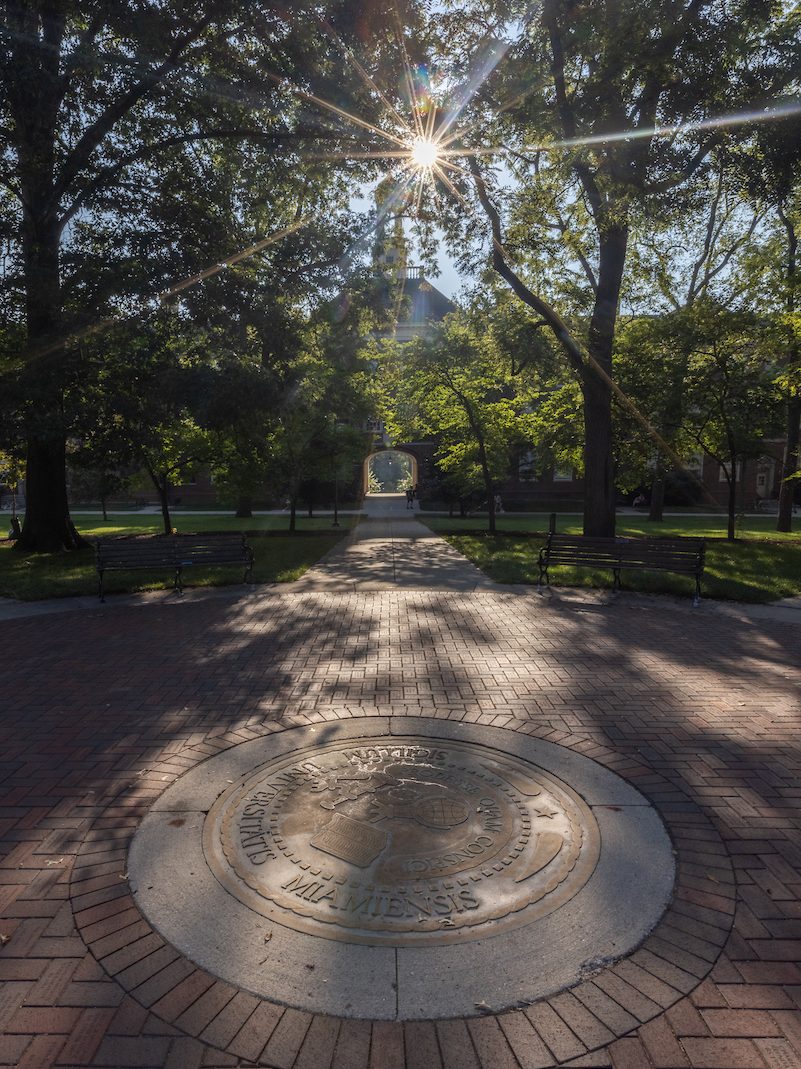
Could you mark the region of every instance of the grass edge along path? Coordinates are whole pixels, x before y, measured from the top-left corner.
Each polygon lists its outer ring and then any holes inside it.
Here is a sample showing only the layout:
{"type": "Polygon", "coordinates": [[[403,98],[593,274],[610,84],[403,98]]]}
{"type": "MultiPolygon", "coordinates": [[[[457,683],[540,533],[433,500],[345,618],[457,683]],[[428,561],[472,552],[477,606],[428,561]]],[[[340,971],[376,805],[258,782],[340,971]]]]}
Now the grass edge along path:
{"type": "MultiPolygon", "coordinates": [[[[697,522],[688,530],[681,531],[681,517],[671,517],[667,528],[657,532],[666,536],[707,537],[706,563],[702,585],[702,597],[756,603],[765,603],[801,594],[801,535],[785,536],[784,540],[773,540],[765,536],[728,541],[706,531],[697,522]]],[[[495,537],[481,531],[459,529],[459,520],[446,521],[438,518],[434,523],[423,515],[422,520],[493,580],[503,584],[536,584],[538,577],[537,554],[546,537],[543,531],[500,531],[495,537]]],[[[623,589],[691,597],[695,588],[692,578],[667,573],[634,571],[622,573],[623,589]]],[[[551,584],[557,586],[612,588],[612,572],[560,567],[550,569],[551,584]]],[[[642,534],[643,521],[634,524],[620,523],[618,533],[622,536],[642,534]]],[[[580,535],[580,522],[559,523],[559,530],[580,535]]],[[[653,534],[657,525],[649,525],[653,534]]]]}
{"type": "MultiPolygon", "coordinates": [[[[55,597],[79,596],[97,593],[97,577],[93,546],[68,554],[30,554],[14,551],[11,541],[0,541],[0,597],[29,601],[55,597]]],[[[217,526],[217,530],[244,530],[254,553],[253,579],[255,584],[291,582],[299,578],[348,534],[356,517],[342,517],[340,530],[331,530],[330,518],[322,517],[319,523],[300,528],[295,534],[273,529],[261,530],[253,529],[253,519],[238,520],[239,527],[217,526]]],[[[107,573],[104,585],[107,594],[132,593],[172,588],[173,575],[165,570],[152,572],[141,571],[107,573]]],[[[241,567],[219,567],[194,568],[183,576],[185,588],[242,584],[241,567]]],[[[159,532],[149,529],[143,532],[139,524],[123,525],[115,518],[101,528],[82,524],[82,534],[90,538],[159,532]]],[[[208,517],[202,529],[206,532],[216,529],[209,521],[222,517],[208,517]]],[[[182,533],[191,533],[189,518],[180,524],[182,533]]]]}

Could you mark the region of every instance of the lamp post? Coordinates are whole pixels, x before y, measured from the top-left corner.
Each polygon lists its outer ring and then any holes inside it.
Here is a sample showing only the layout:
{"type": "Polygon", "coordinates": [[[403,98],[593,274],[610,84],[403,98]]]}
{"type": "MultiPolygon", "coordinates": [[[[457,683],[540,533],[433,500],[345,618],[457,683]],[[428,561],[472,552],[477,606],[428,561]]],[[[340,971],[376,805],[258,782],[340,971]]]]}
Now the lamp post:
{"type": "Polygon", "coordinates": [[[338,433],[340,425],[339,421],[334,421],[334,462],[335,466],[334,475],[334,488],[335,492],[334,503],[334,516],[332,526],[334,528],[339,528],[338,513],[338,486],[339,464],[339,456],[338,449],[339,437],[338,433]]]}

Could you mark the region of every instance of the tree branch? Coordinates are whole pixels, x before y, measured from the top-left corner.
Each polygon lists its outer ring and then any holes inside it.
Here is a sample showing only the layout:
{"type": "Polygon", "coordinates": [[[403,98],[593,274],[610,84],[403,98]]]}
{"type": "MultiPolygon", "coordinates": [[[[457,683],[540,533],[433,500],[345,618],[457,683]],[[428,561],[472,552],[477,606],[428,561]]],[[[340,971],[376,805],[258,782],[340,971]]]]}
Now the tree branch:
{"type": "MultiPolygon", "coordinates": [[[[223,128],[191,134],[174,135],[163,139],[156,144],[147,146],[100,170],[92,181],[80,191],[61,217],[62,227],[75,216],[93,195],[115,180],[126,168],[164,151],[181,145],[215,140],[234,139],[258,141],[259,140],[274,140],[278,146],[288,140],[309,138],[314,139],[327,138],[317,130],[273,131],[266,131],[248,128],[223,128]]],[[[332,140],[343,141],[342,136],[333,131],[329,136],[332,140]]]]}
{"type": "MultiPolygon", "coordinates": [[[[697,282],[700,271],[709,258],[712,249],[718,211],[723,191],[723,177],[722,168],[718,172],[716,190],[710,208],[702,251],[693,266],[686,296],[685,304],[689,306],[698,295],[697,282]]],[[[701,289],[706,288],[704,283],[701,289]]]]}
{"type": "Polygon", "coordinates": [[[734,240],[731,245],[723,255],[717,265],[713,268],[707,267],[702,288],[706,289],[709,283],[719,274],[723,271],[737,251],[749,242],[756,228],[762,217],[762,213],[756,212],[753,215],[747,231],[734,240]]]}
{"type": "MultiPolygon", "coordinates": [[[[579,261],[584,271],[594,296],[597,298],[598,294],[598,283],[597,278],[591,264],[584,254],[580,249],[576,248],[571,250],[579,261]]],[[[557,209],[556,216],[557,226],[563,238],[569,233],[569,227],[557,209]]]]}
{"type": "MultiPolygon", "coordinates": [[[[574,112],[567,94],[565,71],[565,54],[553,0],[547,0],[543,5],[543,22],[548,32],[552,53],[551,70],[556,97],[557,107],[565,138],[570,141],[577,137],[577,129],[574,112]]],[[[596,226],[600,226],[604,213],[603,198],[591,169],[584,161],[577,157],[572,165],[584,188],[596,226]]]]}
{"type": "Polygon", "coordinates": [[[216,14],[216,5],[211,12],[195,22],[193,26],[175,42],[165,59],[156,67],[136,82],[104,111],[83,133],[66,160],[54,185],[53,196],[53,207],[57,205],[79,173],[85,168],[94,152],[120,119],[124,116],[144,97],[180,65],[182,54],[197,40],[213,21],[216,14]]]}
{"type": "Polygon", "coordinates": [[[697,151],[677,173],[675,172],[661,182],[657,182],[645,184],[643,188],[645,193],[651,195],[658,195],[662,193],[669,192],[685,181],[692,177],[700,168],[711,151],[721,141],[721,135],[713,132],[699,146],[697,151]]]}
{"type": "Polygon", "coordinates": [[[650,56],[650,76],[646,79],[639,97],[637,109],[637,128],[642,129],[655,126],[659,98],[668,80],[666,76],[666,63],[675,53],[676,46],[704,6],[709,6],[712,0],[691,0],[680,17],[668,21],[670,30],[654,41],[650,56]]]}
{"type": "Polygon", "coordinates": [[[106,24],[106,12],[101,9],[92,18],[67,59],[65,65],[65,76],[76,68],[83,57],[84,50],[93,45],[98,35],[106,24]]]}
{"type": "Polygon", "coordinates": [[[507,262],[503,239],[500,216],[497,209],[490,199],[484,180],[475,158],[469,156],[468,160],[479,200],[490,223],[493,249],[492,268],[505,280],[520,299],[539,314],[554,334],[564,349],[574,371],[582,382],[586,373],[586,368],[582,349],[573,337],[568,327],[557,312],[549,303],[529,289],[507,262]]]}

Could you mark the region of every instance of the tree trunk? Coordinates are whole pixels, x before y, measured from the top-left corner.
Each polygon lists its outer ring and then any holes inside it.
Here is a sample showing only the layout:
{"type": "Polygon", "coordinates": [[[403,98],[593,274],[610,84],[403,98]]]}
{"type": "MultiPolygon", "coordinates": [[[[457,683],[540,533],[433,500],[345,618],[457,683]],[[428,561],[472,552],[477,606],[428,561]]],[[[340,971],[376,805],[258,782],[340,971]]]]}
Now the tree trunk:
{"type": "Polygon", "coordinates": [[[658,460],[651,486],[649,516],[649,520],[655,522],[663,522],[663,517],[666,473],[660,459],[658,460]]]}
{"type": "Polygon", "coordinates": [[[22,244],[25,267],[27,344],[29,353],[26,375],[26,388],[32,412],[28,433],[26,472],[26,509],[21,534],[15,546],[24,551],[53,552],[74,550],[86,545],[71,522],[67,495],[65,430],[62,406],[63,349],[61,323],[61,297],[59,271],[60,226],[52,217],[40,218],[30,206],[42,204],[47,191],[31,183],[34,188],[28,189],[22,227],[22,244]]]}
{"type": "Polygon", "coordinates": [[[107,511],[107,499],[105,494],[100,494],[100,501],[103,521],[107,522],[108,518],[107,511]]]}
{"type": "Polygon", "coordinates": [[[164,535],[172,535],[172,527],[169,504],[169,482],[166,476],[153,476],[153,480],[156,487],[159,499],[162,515],[164,535]]]}
{"type": "Polygon", "coordinates": [[[451,383],[450,386],[452,391],[462,405],[475,438],[479,455],[479,459],[485,490],[487,494],[488,514],[488,533],[495,535],[496,527],[495,491],[490,471],[482,425],[469,398],[451,383]]]}
{"type": "Polygon", "coordinates": [[[496,517],[495,498],[491,481],[487,486],[488,496],[488,532],[494,536],[496,533],[496,517]]]}
{"type": "Polygon", "coordinates": [[[290,514],[289,531],[293,534],[296,530],[296,519],[297,499],[296,495],[293,494],[290,499],[290,514]]]}
{"type": "Polygon", "coordinates": [[[616,495],[614,483],[611,397],[612,357],[620,292],[626,255],[628,232],[627,227],[607,225],[600,235],[598,286],[588,337],[588,351],[595,365],[586,368],[582,383],[584,402],[584,469],[585,487],[583,528],[585,536],[614,537],[616,495]]]}
{"type": "Polygon", "coordinates": [[[496,535],[496,514],[495,489],[489,466],[482,427],[469,400],[465,398],[464,403],[466,412],[478,446],[479,459],[485,490],[487,494],[488,514],[488,533],[496,535]]]}
{"type": "Polygon", "coordinates": [[[236,512],[235,514],[236,518],[252,518],[253,514],[252,507],[252,498],[248,495],[243,495],[239,496],[236,512]]]}
{"type": "MultiPolygon", "coordinates": [[[[790,478],[799,470],[799,426],[801,422],[801,397],[796,389],[788,393],[786,408],[786,441],[784,450],[777,522],[777,531],[788,533],[792,531],[792,514],[796,482],[790,478]]],[[[786,212],[786,205],[783,200],[779,208],[779,216],[784,226],[787,238],[786,289],[786,310],[791,321],[794,317],[796,302],[796,288],[799,282],[797,275],[798,249],[798,236],[793,218],[786,212]]],[[[790,343],[786,364],[791,368],[797,364],[799,353],[798,341],[793,339],[790,343]]]]}
{"type": "Polygon", "coordinates": [[[736,457],[731,461],[731,473],[728,485],[728,514],[727,539],[731,541],[735,540],[736,536],[736,504],[737,478],[736,457]]]}
{"type": "Polygon", "coordinates": [[[799,443],[801,420],[801,396],[796,393],[788,396],[786,407],[786,438],[782,466],[777,524],[776,531],[790,533],[792,529],[793,504],[796,481],[791,478],[799,469],[799,443]]]}
{"type": "Polygon", "coordinates": [[[319,488],[319,484],[316,478],[310,478],[303,481],[299,488],[299,493],[304,497],[308,518],[312,519],[318,498],[319,488]]]}
{"type": "Polygon", "coordinates": [[[165,535],[172,535],[172,526],[169,508],[169,491],[170,487],[168,475],[157,472],[145,456],[144,461],[145,467],[156,490],[161,509],[164,532],[165,535]]]}
{"type": "Polygon", "coordinates": [[[605,383],[596,378],[593,383],[587,382],[584,387],[584,473],[585,481],[583,527],[583,535],[597,537],[613,537],[615,533],[615,497],[612,455],[611,392],[605,383]]]}
{"type": "Polygon", "coordinates": [[[159,492],[164,531],[164,535],[171,535],[173,530],[169,508],[168,487],[167,481],[164,479],[164,487],[159,492]]]}
{"type": "Polygon", "coordinates": [[[488,510],[488,532],[493,535],[496,534],[496,512],[495,489],[489,468],[483,436],[479,433],[478,437],[479,455],[485,489],[487,494],[488,510]]]}
{"type": "Polygon", "coordinates": [[[57,437],[37,434],[29,436],[26,467],[26,509],[20,537],[15,544],[16,548],[31,552],[56,552],[74,550],[86,545],[70,520],[66,486],[65,443],[63,436],[57,437]]]}

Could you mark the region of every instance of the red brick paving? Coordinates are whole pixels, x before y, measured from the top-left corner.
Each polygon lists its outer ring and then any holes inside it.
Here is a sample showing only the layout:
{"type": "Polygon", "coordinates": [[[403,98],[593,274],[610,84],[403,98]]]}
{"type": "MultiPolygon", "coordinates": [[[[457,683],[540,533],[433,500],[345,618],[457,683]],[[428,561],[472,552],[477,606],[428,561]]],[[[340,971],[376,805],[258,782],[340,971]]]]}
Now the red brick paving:
{"type": "Polygon", "coordinates": [[[798,729],[801,674],[801,632],[782,623],[743,621],[657,601],[551,604],[532,594],[391,592],[370,594],[278,594],[234,602],[222,600],[44,616],[2,623],[3,701],[0,716],[0,1066],[207,1068],[256,1064],[299,1069],[539,1069],[557,1065],[635,1069],[801,1069],[801,746],[798,729]],[[599,761],[633,783],[655,803],[674,838],[680,874],[673,906],[651,937],[626,960],[593,976],[569,992],[520,1010],[461,1022],[369,1022],[317,1017],[261,1001],[198,970],[153,933],[127,895],[126,844],[151,803],[184,771],[221,750],[286,727],[377,714],[463,719],[547,738],[599,761]]]}

